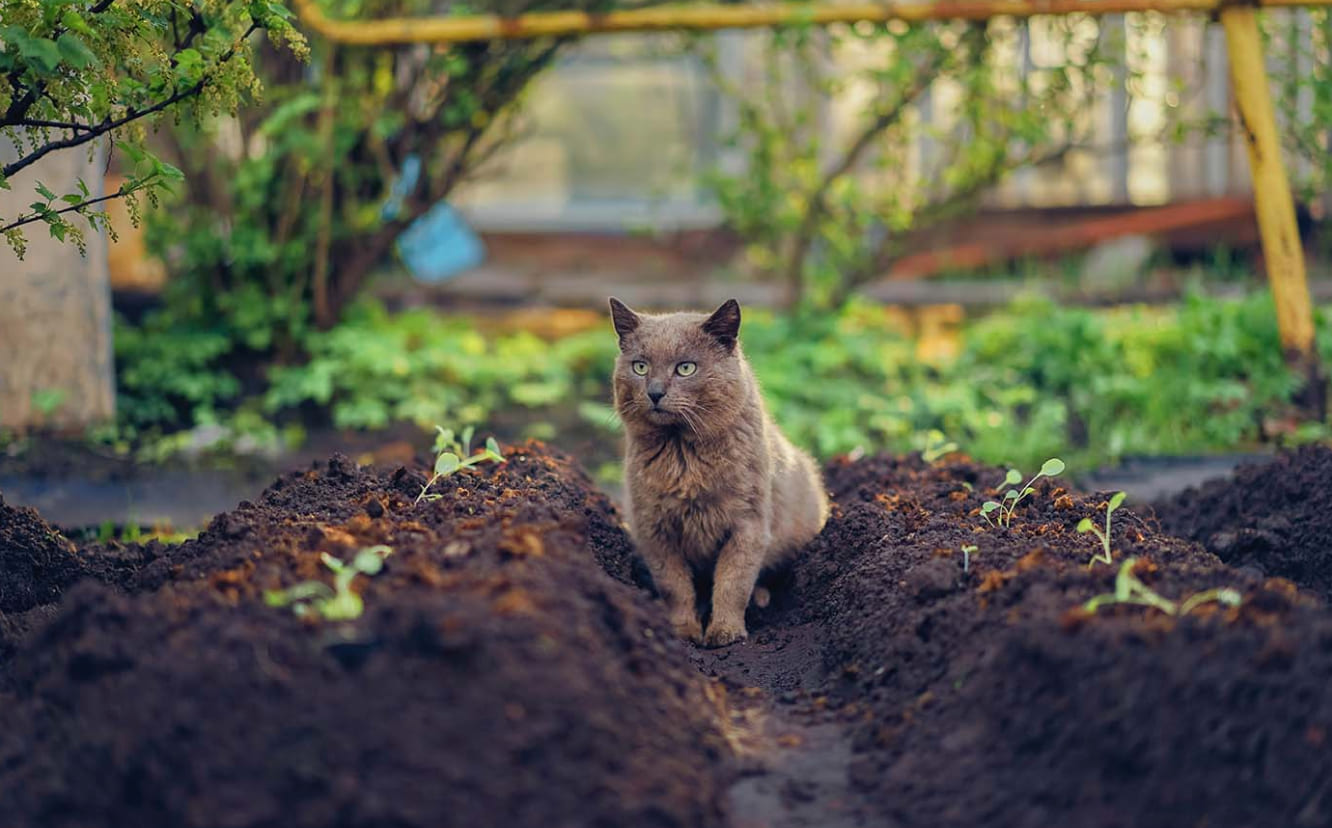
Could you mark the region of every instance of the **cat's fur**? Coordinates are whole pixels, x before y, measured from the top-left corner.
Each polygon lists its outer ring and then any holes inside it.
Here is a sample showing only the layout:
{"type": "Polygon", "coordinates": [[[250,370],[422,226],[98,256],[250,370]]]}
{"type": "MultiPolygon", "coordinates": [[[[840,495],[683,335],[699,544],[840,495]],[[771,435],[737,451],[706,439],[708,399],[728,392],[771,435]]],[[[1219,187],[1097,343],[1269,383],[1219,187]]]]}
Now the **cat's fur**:
{"type": "Polygon", "coordinates": [[[688,313],[640,315],[612,297],[610,307],[620,347],[613,380],[615,404],[626,430],[625,476],[631,533],[667,605],[676,633],[709,646],[722,646],[747,637],[744,615],[761,569],[782,561],[813,539],[825,524],[829,507],[823,483],[813,460],[786,440],[766,411],[755,378],[738,342],[740,307],[731,299],[711,315],[688,313]],[[712,607],[706,635],[696,612],[695,572],[713,571],[712,607]],[[676,368],[684,361],[697,365],[694,374],[681,377],[676,368]],[[646,375],[638,375],[632,366],[639,361],[647,363],[646,375]]]}

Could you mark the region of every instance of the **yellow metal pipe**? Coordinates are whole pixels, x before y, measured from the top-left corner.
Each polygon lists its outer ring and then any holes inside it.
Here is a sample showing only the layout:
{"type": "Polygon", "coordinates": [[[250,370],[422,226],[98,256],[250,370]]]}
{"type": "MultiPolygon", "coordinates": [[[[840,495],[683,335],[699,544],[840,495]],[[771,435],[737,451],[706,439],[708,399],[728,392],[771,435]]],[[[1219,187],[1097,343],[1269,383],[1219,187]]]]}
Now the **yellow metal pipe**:
{"type": "MultiPolygon", "coordinates": [[[[528,14],[510,18],[494,16],[396,18],[362,21],[332,20],[311,0],[292,0],[302,21],[322,36],[336,42],[359,45],[398,45],[412,43],[443,43],[634,31],[701,30],[766,27],[807,23],[824,25],[833,23],[950,20],[981,20],[999,16],[1022,17],[1072,14],[1101,15],[1131,12],[1210,12],[1226,7],[1230,0],[948,0],[887,3],[772,3],[729,5],[692,5],[674,4],[602,13],[559,11],[528,14]]],[[[1262,7],[1282,7],[1332,5],[1332,0],[1261,0],[1262,7]]]]}
{"type": "Polygon", "coordinates": [[[1314,316],[1292,195],[1284,166],[1255,8],[1247,6],[1226,6],[1220,14],[1228,45],[1230,70],[1242,135],[1249,154],[1255,206],[1268,278],[1275,301],[1280,340],[1288,361],[1306,377],[1315,396],[1313,408],[1321,409],[1324,392],[1315,344],[1314,316]]]}

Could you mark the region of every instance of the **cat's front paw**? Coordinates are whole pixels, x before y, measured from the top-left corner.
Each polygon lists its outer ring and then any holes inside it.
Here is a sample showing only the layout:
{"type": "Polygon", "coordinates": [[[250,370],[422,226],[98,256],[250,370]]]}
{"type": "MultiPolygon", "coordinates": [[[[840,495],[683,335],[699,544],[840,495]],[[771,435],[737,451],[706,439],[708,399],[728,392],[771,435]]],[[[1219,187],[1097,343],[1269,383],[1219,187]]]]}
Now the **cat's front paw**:
{"type": "Polygon", "coordinates": [[[743,624],[736,626],[721,624],[711,624],[703,641],[703,646],[710,648],[716,648],[725,646],[747,639],[747,632],[743,624]]]}

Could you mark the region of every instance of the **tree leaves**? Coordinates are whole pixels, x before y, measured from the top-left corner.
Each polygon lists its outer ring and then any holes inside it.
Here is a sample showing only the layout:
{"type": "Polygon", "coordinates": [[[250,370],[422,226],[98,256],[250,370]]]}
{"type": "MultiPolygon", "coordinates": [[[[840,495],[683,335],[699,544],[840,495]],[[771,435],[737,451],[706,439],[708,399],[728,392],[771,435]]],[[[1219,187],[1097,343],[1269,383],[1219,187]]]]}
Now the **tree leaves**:
{"type": "Polygon", "coordinates": [[[4,106],[0,106],[0,130],[14,130],[21,138],[19,155],[0,164],[0,188],[9,189],[10,179],[53,152],[86,150],[86,145],[109,136],[132,170],[127,184],[108,196],[93,196],[83,181],[70,193],[58,193],[39,183],[33,190],[43,199],[17,215],[0,216],[0,232],[18,256],[24,255],[23,227],[44,222],[53,237],[82,244],[83,234],[70,220],[81,217],[93,229],[106,229],[108,217],[100,205],[109,197],[131,197],[130,214],[138,215],[133,196],[140,193],[154,203],[161,191],[184,178],[180,170],[156,157],[143,143],[145,134],[135,123],[163,117],[173,109],[194,120],[232,112],[259,88],[250,59],[254,41],[247,36],[257,28],[269,29],[271,38],[304,55],[305,43],[288,22],[290,12],[273,0],[239,4],[225,0],[140,0],[135,3],[100,3],[87,6],[67,0],[28,0],[5,5],[0,33],[0,72],[6,77],[4,106]]]}

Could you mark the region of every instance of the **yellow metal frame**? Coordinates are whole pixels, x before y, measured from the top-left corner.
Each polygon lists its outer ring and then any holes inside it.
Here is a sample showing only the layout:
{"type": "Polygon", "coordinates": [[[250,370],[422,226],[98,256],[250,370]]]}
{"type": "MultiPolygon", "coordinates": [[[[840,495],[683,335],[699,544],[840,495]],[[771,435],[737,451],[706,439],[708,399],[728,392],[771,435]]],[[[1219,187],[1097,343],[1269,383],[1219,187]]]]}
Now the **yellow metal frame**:
{"type": "Polygon", "coordinates": [[[508,18],[492,16],[401,18],[366,21],[345,21],[329,18],[310,0],[292,0],[303,22],[323,37],[338,43],[372,46],[516,39],[599,33],[750,28],[789,25],[900,21],[979,20],[1002,16],[1021,18],[1043,15],[1102,15],[1145,11],[1218,13],[1226,34],[1236,106],[1250,160],[1257,216],[1269,282],[1275,298],[1281,343],[1290,363],[1307,377],[1319,415],[1324,416],[1323,377],[1316,350],[1312,305],[1288,178],[1281,158],[1278,132],[1255,10],[1262,8],[1332,5],[1332,0],[996,0],[948,0],[887,3],[795,3],[666,5],[597,14],[574,11],[544,12],[508,18]]]}
{"type": "MultiPolygon", "coordinates": [[[[884,3],[847,3],[671,4],[602,13],[559,11],[528,14],[509,18],[492,15],[457,17],[416,17],[348,22],[327,17],[312,0],[293,0],[301,20],[325,38],[342,43],[360,45],[400,45],[412,43],[444,43],[622,32],[751,28],[806,24],[902,21],[979,20],[1002,16],[1022,18],[1040,15],[1084,14],[1094,16],[1133,12],[1215,12],[1234,4],[1226,0],[949,0],[884,3]]],[[[1332,4],[1332,0],[1259,0],[1254,4],[1268,8],[1332,4]]]]}

